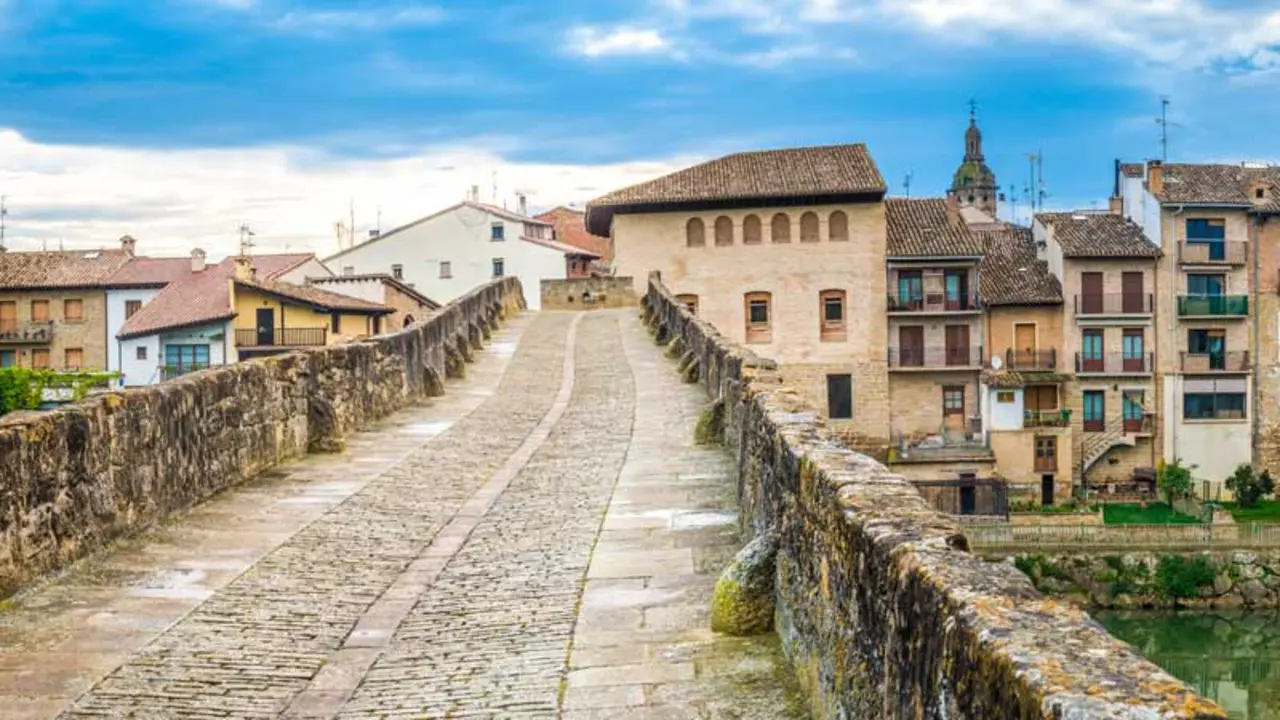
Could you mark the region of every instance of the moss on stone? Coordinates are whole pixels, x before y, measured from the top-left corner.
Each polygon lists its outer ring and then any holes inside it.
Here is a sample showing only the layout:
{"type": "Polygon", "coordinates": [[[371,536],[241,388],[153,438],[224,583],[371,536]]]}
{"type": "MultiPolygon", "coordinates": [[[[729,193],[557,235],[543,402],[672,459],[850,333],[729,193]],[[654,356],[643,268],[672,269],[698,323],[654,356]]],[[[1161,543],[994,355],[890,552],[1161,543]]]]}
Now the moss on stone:
{"type": "Polygon", "coordinates": [[[706,408],[700,416],[695,426],[694,435],[695,442],[700,445],[713,445],[722,444],[723,440],[724,406],[723,401],[716,401],[706,408]]]}
{"type": "Polygon", "coordinates": [[[772,629],[775,608],[774,585],[778,539],[774,533],[764,533],[743,548],[717,580],[711,604],[710,620],[713,631],[736,636],[749,636],[767,632],[772,629]]]}

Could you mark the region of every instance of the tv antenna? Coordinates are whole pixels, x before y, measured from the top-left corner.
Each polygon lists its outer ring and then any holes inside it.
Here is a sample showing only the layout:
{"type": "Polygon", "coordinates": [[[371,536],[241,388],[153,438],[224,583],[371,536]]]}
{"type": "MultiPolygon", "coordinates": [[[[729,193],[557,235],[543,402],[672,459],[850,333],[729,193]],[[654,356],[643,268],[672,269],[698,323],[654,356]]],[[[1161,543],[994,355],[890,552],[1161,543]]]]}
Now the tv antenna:
{"type": "Polygon", "coordinates": [[[240,239],[240,256],[245,257],[250,257],[254,243],[252,239],[255,235],[247,223],[241,225],[239,229],[240,239]]]}
{"type": "Polygon", "coordinates": [[[1178,123],[1168,120],[1168,110],[1171,105],[1171,99],[1167,96],[1161,96],[1161,116],[1154,121],[1160,126],[1160,139],[1162,162],[1168,162],[1169,127],[1181,127],[1178,123]]]}
{"type": "Polygon", "coordinates": [[[1047,196],[1043,174],[1043,156],[1041,150],[1026,156],[1029,161],[1030,176],[1027,191],[1030,202],[1032,216],[1044,207],[1044,201],[1047,196]]]}
{"type": "Polygon", "coordinates": [[[906,197],[909,198],[911,197],[911,187],[913,179],[913,173],[910,171],[908,171],[905,176],[903,184],[904,189],[906,197]]]}

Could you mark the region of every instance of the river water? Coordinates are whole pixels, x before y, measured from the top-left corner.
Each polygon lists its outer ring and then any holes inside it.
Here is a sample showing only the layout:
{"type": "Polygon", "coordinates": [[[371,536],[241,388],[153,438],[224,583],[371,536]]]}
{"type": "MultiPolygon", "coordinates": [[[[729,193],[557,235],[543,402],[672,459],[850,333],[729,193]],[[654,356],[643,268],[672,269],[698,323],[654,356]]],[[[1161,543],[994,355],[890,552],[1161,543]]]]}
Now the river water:
{"type": "Polygon", "coordinates": [[[1093,616],[1115,636],[1133,645],[1150,660],[1195,688],[1200,694],[1217,702],[1227,710],[1231,717],[1243,720],[1280,720],[1280,610],[1262,611],[1161,612],[1097,611],[1093,616]]]}

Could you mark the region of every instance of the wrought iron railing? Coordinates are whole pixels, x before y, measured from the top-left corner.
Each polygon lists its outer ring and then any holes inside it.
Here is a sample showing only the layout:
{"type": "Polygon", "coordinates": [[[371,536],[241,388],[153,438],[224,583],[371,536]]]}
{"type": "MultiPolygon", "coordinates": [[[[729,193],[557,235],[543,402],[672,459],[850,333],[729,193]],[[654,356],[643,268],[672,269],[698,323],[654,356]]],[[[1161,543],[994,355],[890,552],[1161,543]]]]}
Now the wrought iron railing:
{"type": "Polygon", "coordinates": [[[328,329],[324,327],[304,327],[302,328],[240,329],[235,330],[235,339],[237,347],[295,347],[324,346],[327,342],[327,335],[328,329]]]}
{"type": "Polygon", "coordinates": [[[1109,293],[1105,294],[1083,294],[1075,296],[1074,308],[1077,315],[1139,315],[1152,314],[1154,305],[1153,295],[1148,293],[1109,293]]]}
{"type": "Polygon", "coordinates": [[[1247,316],[1249,311],[1248,295],[1179,295],[1177,300],[1178,316],[1183,317],[1216,317],[1247,316]]]}
{"type": "Polygon", "coordinates": [[[1023,371],[1052,371],[1057,369],[1057,349],[1033,350],[1020,350],[1008,349],[1005,354],[1005,364],[1008,369],[1023,371]]]}
{"type": "Polygon", "coordinates": [[[1061,428],[1070,427],[1071,411],[1066,409],[1056,409],[1052,410],[1024,410],[1023,428],[1047,428],[1054,427],[1061,428]]]}
{"type": "Polygon", "coordinates": [[[888,312],[906,313],[969,312],[982,310],[981,298],[976,292],[960,295],[950,295],[944,292],[925,292],[918,295],[905,293],[888,293],[888,312]]]}
{"type": "Polygon", "coordinates": [[[55,335],[55,326],[53,322],[35,322],[21,323],[9,321],[0,321],[0,345],[25,344],[39,344],[51,342],[55,335]]]}
{"type": "Polygon", "coordinates": [[[1136,356],[1118,353],[1090,354],[1077,352],[1075,358],[1075,372],[1079,374],[1102,374],[1113,375],[1136,374],[1151,374],[1154,367],[1154,353],[1148,353],[1136,356]]]}
{"type": "Polygon", "coordinates": [[[890,368],[903,369],[944,369],[950,367],[962,368],[983,366],[984,361],[983,346],[964,347],[914,347],[890,348],[888,352],[888,363],[890,368]]]}

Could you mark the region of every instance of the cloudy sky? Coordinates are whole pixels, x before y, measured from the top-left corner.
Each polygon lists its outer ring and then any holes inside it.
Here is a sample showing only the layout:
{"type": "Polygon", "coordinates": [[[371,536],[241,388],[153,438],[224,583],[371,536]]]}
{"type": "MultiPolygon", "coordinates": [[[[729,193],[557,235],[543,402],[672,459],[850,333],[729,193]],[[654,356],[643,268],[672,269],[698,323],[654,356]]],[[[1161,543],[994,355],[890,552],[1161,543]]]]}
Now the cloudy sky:
{"type": "Polygon", "coordinates": [[[990,163],[1009,192],[1021,196],[1027,183],[1027,152],[1042,152],[1051,207],[1086,206],[1105,201],[1113,158],[1158,157],[1160,97],[1171,97],[1171,160],[1231,161],[1280,159],[1274,126],[1280,110],[1280,9],[1262,0],[534,0],[504,2],[386,0],[0,0],[0,193],[8,196],[11,247],[103,246],[132,233],[147,254],[182,253],[198,245],[219,256],[233,250],[239,224],[250,223],[263,250],[335,249],[334,226],[355,205],[357,233],[395,226],[460,199],[472,184],[501,202],[524,190],[535,208],[584,202],[604,192],[701,159],[737,150],[858,141],[868,143],[895,193],[910,173],[913,194],[941,194],[961,156],[968,100],[976,98],[990,163]]]}

